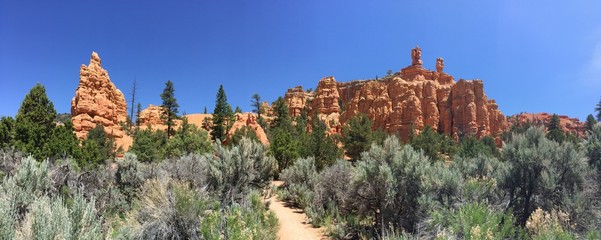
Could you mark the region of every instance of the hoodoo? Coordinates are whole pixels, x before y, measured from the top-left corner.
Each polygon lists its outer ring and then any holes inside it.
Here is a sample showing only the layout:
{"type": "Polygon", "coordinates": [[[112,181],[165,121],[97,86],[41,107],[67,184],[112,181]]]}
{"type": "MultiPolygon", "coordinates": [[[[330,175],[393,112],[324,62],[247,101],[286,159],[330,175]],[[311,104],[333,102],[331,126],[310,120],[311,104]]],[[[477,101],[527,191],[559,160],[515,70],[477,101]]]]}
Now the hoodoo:
{"type": "Polygon", "coordinates": [[[106,70],[101,67],[101,60],[96,52],[92,52],[90,62],[88,66],[82,65],[80,68],[80,77],[79,84],[74,97],[71,102],[71,110],[72,120],[75,132],[78,138],[82,139],[86,137],[87,133],[98,124],[103,125],[108,136],[118,140],[124,138],[124,132],[121,128],[120,122],[126,122],[127,116],[126,102],[123,93],[112,83],[106,70]]]}

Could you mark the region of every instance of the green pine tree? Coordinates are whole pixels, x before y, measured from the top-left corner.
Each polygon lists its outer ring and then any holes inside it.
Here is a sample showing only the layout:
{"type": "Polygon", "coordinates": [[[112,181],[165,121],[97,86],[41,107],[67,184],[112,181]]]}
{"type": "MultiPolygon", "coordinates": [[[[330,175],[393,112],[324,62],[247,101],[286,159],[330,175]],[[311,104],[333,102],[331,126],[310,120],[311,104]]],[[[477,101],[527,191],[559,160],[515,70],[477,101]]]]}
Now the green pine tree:
{"type": "Polygon", "coordinates": [[[136,118],[136,126],[138,126],[139,128],[140,123],[139,118],[141,111],[141,103],[139,102],[137,103],[136,118]]]}
{"type": "Polygon", "coordinates": [[[350,119],[349,124],[344,126],[343,131],[343,136],[342,141],[344,145],[347,154],[351,159],[355,161],[359,159],[361,153],[369,150],[373,140],[372,131],[372,122],[367,115],[360,113],[350,119]]]}
{"type": "Polygon", "coordinates": [[[236,106],[235,111],[235,113],[242,113],[242,111],[240,107],[238,106],[236,106]]]}
{"type": "Polygon", "coordinates": [[[311,145],[311,152],[315,159],[316,169],[321,170],[332,165],[338,158],[342,157],[342,153],[336,144],[335,140],[333,137],[326,134],[327,128],[326,124],[323,120],[319,119],[317,115],[314,115],[312,122],[311,145]]]}
{"type": "Polygon", "coordinates": [[[16,116],[15,131],[14,139],[15,145],[18,149],[26,153],[32,154],[39,162],[48,157],[44,152],[44,147],[50,140],[56,126],[54,120],[57,114],[53,104],[47,96],[44,86],[38,83],[30,91],[25,97],[16,116]]]}
{"type": "Polygon", "coordinates": [[[261,119],[261,115],[263,112],[263,110],[261,104],[261,98],[259,94],[257,93],[256,93],[252,95],[251,100],[251,105],[253,108],[252,112],[257,114],[258,117],[256,118],[261,119]]]}
{"type": "Polygon", "coordinates": [[[167,138],[170,138],[175,132],[175,120],[178,119],[178,108],[179,106],[176,99],[174,95],[175,90],[172,82],[169,79],[166,84],[162,94],[161,93],[161,98],[163,102],[161,106],[164,110],[164,111],[161,117],[167,126],[167,138]]]}
{"type": "Polygon", "coordinates": [[[215,141],[225,141],[227,132],[233,122],[233,112],[231,107],[227,101],[227,97],[222,85],[220,85],[219,89],[216,96],[216,103],[215,108],[213,112],[213,125],[211,133],[211,138],[215,141]]]}
{"type": "Polygon", "coordinates": [[[597,122],[595,118],[592,114],[589,114],[586,119],[585,126],[585,127],[587,131],[592,131],[593,127],[597,124],[597,122]]]}
{"type": "MultiPolygon", "coordinates": [[[[274,102],[272,104],[275,117],[273,121],[272,122],[272,128],[278,128],[291,126],[291,120],[289,116],[289,110],[285,101],[283,97],[278,97],[278,99],[274,102]]],[[[290,130],[292,129],[287,129],[290,130]]]]}
{"type": "Polygon", "coordinates": [[[564,132],[563,132],[559,117],[557,114],[553,114],[550,121],[547,126],[547,138],[555,141],[559,143],[562,143],[565,139],[566,137],[564,132]]]}
{"type": "Polygon", "coordinates": [[[601,121],[601,99],[597,105],[596,104],[595,110],[597,113],[596,118],[597,116],[597,121],[601,121]]]}

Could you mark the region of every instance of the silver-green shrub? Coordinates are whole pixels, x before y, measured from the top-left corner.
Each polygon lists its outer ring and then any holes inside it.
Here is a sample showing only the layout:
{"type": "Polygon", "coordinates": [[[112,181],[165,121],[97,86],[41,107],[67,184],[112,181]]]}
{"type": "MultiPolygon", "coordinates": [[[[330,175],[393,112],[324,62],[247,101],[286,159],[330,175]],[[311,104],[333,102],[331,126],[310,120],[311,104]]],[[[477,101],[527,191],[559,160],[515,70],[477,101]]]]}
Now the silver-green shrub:
{"type": "Polygon", "coordinates": [[[429,158],[420,151],[416,151],[409,145],[402,146],[396,137],[388,137],[382,146],[373,145],[369,151],[362,154],[361,160],[357,162],[352,174],[351,183],[351,188],[349,204],[355,214],[359,215],[367,222],[373,222],[367,226],[376,231],[370,235],[382,235],[385,228],[391,227],[409,232],[414,232],[416,225],[426,214],[427,209],[421,201],[422,196],[428,191],[426,179],[432,170],[429,158]]]}
{"type": "Polygon", "coordinates": [[[590,174],[587,160],[574,144],[567,142],[560,144],[546,138],[544,129],[534,127],[529,129],[523,134],[514,134],[511,139],[502,150],[502,158],[509,164],[509,168],[500,185],[505,189],[510,197],[508,207],[513,209],[519,224],[524,225],[532,212],[538,208],[548,211],[555,209],[570,213],[570,217],[578,222],[578,216],[575,211],[586,206],[574,206],[578,202],[582,203],[587,201],[574,201],[581,194],[585,180],[590,174]]]}
{"type": "Polygon", "coordinates": [[[37,199],[32,203],[30,211],[26,215],[24,220],[17,232],[16,237],[19,239],[101,239],[103,238],[101,221],[96,214],[95,208],[93,202],[88,202],[80,195],[75,195],[70,206],[66,206],[60,198],[49,198],[47,195],[37,199]]]}
{"type": "Polygon", "coordinates": [[[225,147],[218,143],[214,145],[215,150],[214,155],[204,155],[208,164],[206,173],[208,189],[216,194],[223,204],[228,205],[234,202],[238,202],[253,189],[261,189],[267,187],[271,181],[276,163],[273,157],[267,156],[264,146],[260,143],[243,138],[238,145],[225,147]]]}
{"type": "Polygon", "coordinates": [[[280,175],[281,179],[285,182],[280,191],[280,198],[293,204],[303,209],[309,206],[313,203],[315,185],[318,175],[315,164],[315,160],[312,156],[308,158],[302,158],[295,160],[293,164],[284,170],[280,175]]]}

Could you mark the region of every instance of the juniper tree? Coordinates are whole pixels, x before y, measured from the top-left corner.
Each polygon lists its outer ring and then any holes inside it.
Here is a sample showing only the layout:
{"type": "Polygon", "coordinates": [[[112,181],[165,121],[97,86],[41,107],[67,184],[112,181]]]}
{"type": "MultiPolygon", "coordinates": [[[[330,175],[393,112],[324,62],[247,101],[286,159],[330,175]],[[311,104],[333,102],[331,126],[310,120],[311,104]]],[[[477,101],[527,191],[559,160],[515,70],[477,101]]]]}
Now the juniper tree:
{"type": "Polygon", "coordinates": [[[220,85],[219,89],[216,96],[216,103],[215,108],[213,112],[213,125],[211,133],[211,138],[216,141],[219,139],[219,141],[224,141],[226,137],[227,130],[229,129],[229,125],[233,122],[233,112],[231,107],[227,101],[227,97],[222,85],[220,85]]]}
{"type": "Polygon", "coordinates": [[[171,137],[175,132],[174,128],[175,126],[175,120],[178,119],[178,108],[179,106],[176,99],[174,95],[175,90],[173,84],[170,80],[166,82],[165,88],[161,96],[163,102],[161,106],[164,111],[161,116],[164,122],[167,126],[167,138],[171,137]]]}
{"type": "Polygon", "coordinates": [[[14,141],[15,139],[15,146],[21,151],[32,154],[39,162],[48,156],[43,151],[45,145],[47,144],[51,137],[55,126],[54,120],[57,114],[53,104],[47,96],[45,88],[41,84],[37,83],[25,97],[16,116],[14,141]]]}
{"type": "Polygon", "coordinates": [[[8,147],[12,142],[14,138],[14,136],[15,120],[11,117],[2,117],[0,120],[0,148],[8,147]]]}

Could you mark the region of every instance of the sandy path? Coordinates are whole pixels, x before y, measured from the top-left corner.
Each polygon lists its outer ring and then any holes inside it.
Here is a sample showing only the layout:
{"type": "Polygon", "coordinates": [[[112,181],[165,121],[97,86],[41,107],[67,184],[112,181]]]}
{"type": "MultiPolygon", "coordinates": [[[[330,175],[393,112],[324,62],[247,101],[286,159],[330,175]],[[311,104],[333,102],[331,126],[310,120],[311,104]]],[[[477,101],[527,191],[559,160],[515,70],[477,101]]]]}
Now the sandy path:
{"type": "MultiPolygon", "coordinates": [[[[270,208],[276,215],[279,220],[279,225],[278,238],[282,240],[292,240],[323,239],[328,239],[322,233],[322,228],[315,228],[306,222],[306,215],[299,209],[290,208],[285,206],[285,202],[279,201],[275,195],[271,197],[271,200],[270,208]]],[[[280,181],[273,181],[274,185],[279,186],[283,183],[280,181]]]]}

